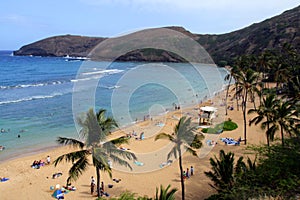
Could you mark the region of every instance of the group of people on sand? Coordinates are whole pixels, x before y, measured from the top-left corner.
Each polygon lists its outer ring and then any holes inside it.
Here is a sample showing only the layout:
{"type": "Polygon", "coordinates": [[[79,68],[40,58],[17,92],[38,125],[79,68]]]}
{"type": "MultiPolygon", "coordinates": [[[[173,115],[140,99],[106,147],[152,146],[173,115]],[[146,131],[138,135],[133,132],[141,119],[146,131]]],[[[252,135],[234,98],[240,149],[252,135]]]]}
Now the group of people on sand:
{"type": "Polygon", "coordinates": [[[239,146],[242,140],[240,136],[236,141],[235,139],[226,137],[227,138],[221,138],[220,140],[226,144],[224,145],[232,145],[239,146]]]}
{"type": "Polygon", "coordinates": [[[131,133],[126,134],[126,137],[129,138],[135,138],[137,140],[144,140],[145,139],[144,134],[144,132],[141,132],[139,136],[138,135],[133,129],[133,132],[131,133]]]}
{"type": "Polygon", "coordinates": [[[231,105],[226,108],[229,110],[234,110],[234,106],[232,105],[231,105]]]}
{"type": "Polygon", "coordinates": [[[41,167],[45,165],[45,162],[41,160],[37,161],[39,160],[34,160],[32,165],[30,166],[35,169],[39,169],[41,167]]]}
{"type": "Polygon", "coordinates": [[[184,170],[182,175],[184,180],[188,179],[192,176],[194,175],[194,167],[192,166],[191,165],[190,170],[188,167],[186,171],[185,172],[184,170]]]}
{"type": "Polygon", "coordinates": [[[49,155],[48,155],[46,159],[46,162],[45,162],[42,160],[34,160],[31,166],[31,167],[35,169],[39,169],[40,167],[45,165],[46,164],[50,164],[51,163],[51,159],[49,155]]]}
{"type": "MultiPolygon", "coordinates": [[[[95,179],[92,175],[91,180],[91,195],[95,195],[93,194],[98,191],[95,191],[96,186],[96,184],[95,179]]],[[[107,196],[108,198],[109,194],[108,193],[104,191],[104,182],[102,181],[99,190],[100,188],[100,196],[107,196]]]]}

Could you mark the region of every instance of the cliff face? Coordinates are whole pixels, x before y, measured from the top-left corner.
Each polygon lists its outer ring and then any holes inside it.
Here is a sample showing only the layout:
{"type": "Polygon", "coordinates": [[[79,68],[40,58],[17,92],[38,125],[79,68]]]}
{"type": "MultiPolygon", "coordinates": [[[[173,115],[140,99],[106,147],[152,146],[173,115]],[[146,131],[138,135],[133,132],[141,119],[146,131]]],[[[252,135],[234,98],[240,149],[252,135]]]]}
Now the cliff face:
{"type": "MultiPolygon", "coordinates": [[[[217,35],[213,35],[193,34],[181,27],[166,27],[178,31],[191,37],[200,43],[204,47],[214,60],[218,64],[225,60],[229,64],[238,56],[248,54],[258,54],[267,49],[274,49],[281,48],[284,43],[290,43],[300,54],[300,6],[259,23],[250,26],[240,30],[229,33],[217,35]]],[[[66,35],[64,36],[58,36],[47,38],[31,44],[22,47],[18,50],[14,52],[14,55],[52,56],[64,56],[68,55],[73,56],[80,56],[84,57],[99,43],[107,38],[93,37],[86,37],[80,36],[66,35]]],[[[184,62],[184,60],[178,56],[171,53],[159,50],[156,51],[152,49],[144,49],[130,52],[118,58],[118,60],[127,61],[146,61],[169,62],[184,62]]]]}
{"type": "Polygon", "coordinates": [[[216,62],[224,61],[231,62],[235,57],[246,54],[252,54],[256,55],[263,51],[267,49],[278,49],[282,47],[284,43],[288,43],[292,45],[300,54],[300,6],[299,6],[291,10],[286,11],[280,15],[274,17],[266,20],[262,22],[254,24],[250,26],[240,30],[225,34],[217,35],[196,35],[199,37],[197,41],[207,50],[216,62]]]}

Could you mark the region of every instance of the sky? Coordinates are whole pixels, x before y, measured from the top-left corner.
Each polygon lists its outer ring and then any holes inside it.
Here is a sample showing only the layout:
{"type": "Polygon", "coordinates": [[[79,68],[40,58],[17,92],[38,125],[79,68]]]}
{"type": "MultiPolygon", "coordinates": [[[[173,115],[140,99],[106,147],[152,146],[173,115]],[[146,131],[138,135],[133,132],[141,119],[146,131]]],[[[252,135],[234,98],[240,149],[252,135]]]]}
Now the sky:
{"type": "Polygon", "coordinates": [[[182,26],[193,33],[206,34],[217,34],[226,33],[240,29],[274,16],[300,5],[300,0],[191,0],[51,0],[47,1],[35,0],[9,0],[0,2],[0,50],[17,50],[22,46],[51,36],[68,34],[77,35],[107,37],[112,37],[147,28],[171,26],[182,26]]]}

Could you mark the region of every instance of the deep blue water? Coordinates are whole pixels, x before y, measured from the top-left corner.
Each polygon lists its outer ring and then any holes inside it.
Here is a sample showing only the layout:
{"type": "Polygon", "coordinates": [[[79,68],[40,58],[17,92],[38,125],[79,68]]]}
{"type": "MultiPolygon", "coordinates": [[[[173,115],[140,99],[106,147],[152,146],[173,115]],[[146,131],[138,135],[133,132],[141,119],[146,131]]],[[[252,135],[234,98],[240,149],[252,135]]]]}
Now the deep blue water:
{"type": "Polygon", "coordinates": [[[54,140],[59,136],[78,137],[73,117],[73,112],[76,117],[92,107],[96,109],[104,108],[124,127],[137,119],[141,120],[145,115],[157,115],[171,109],[174,103],[183,106],[188,106],[200,101],[205,97],[209,98],[213,96],[216,91],[220,91],[223,86],[223,79],[227,72],[214,66],[208,65],[198,65],[171,63],[155,63],[117,62],[113,63],[88,61],[67,61],[63,58],[10,56],[12,52],[6,51],[0,51],[0,67],[1,71],[0,78],[0,145],[5,146],[5,150],[0,152],[0,161],[29,153],[33,151],[42,150],[56,145],[54,140]]]}

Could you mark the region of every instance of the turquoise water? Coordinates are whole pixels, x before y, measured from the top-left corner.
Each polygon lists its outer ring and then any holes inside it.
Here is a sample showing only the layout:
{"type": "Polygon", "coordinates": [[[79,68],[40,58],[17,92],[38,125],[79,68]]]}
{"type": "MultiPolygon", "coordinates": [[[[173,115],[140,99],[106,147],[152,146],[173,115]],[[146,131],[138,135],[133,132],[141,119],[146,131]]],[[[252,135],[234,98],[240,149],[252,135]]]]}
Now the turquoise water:
{"type": "Polygon", "coordinates": [[[1,71],[0,78],[0,130],[0,145],[5,146],[5,150],[0,152],[0,162],[8,159],[56,146],[55,139],[59,136],[78,137],[76,126],[73,119],[93,106],[97,109],[104,108],[118,121],[121,126],[126,126],[137,119],[142,120],[144,115],[158,115],[172,109],[174,104],[184,107],[200,102],[204,97],[209,98],[222,89],[224,76],[227,74],[226,70],[209,65],[168,63],[151,63],[117,62],[113,63],[86,61],[67,61],[63,58],[27,57],[12,56],[10,51],[0,51],[0,67],[1,71]]]}

